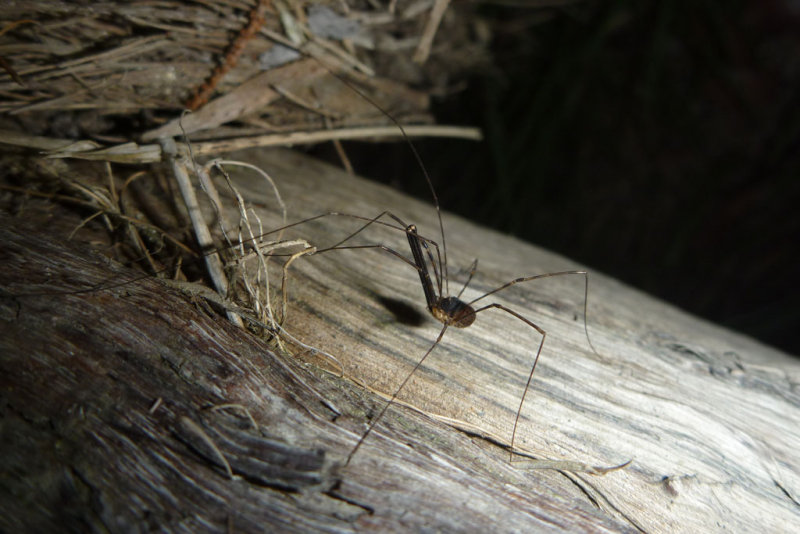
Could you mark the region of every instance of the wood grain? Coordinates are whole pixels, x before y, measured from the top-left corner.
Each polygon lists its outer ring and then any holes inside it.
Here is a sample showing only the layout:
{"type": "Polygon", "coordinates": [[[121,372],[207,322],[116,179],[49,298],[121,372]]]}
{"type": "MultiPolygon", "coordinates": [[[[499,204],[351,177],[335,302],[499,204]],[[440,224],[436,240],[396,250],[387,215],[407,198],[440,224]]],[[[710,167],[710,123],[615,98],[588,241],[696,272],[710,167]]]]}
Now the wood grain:
{"type": "MultiPolygon", "coordinates": [[[[598,354],[588,347],[581,320],[583,280],[575,276],[518,285],[492,297],[540,325],[548,335],[520,424],[519,444],[540,458],[571,460],[606,466],[634,460],[628,468],[602,476],[520,468],[506,460],[513,419],[539,335],[505,313],[485,312],[470,329],[450,331],[399,398],[429,416],[401,406],[390,410],[347,467],[342,462],[383,401],[351,383],[299,361],[331,366],[307,351],[276,357],[263,341],[198,308],[183,295],[151,279],[79,294],[58,293],[108,280],[133,280],[137,275],[51,238],[17,219],[6,217],[2,225],[2,364],[4,471],[14,474],[2,500],[3,531],[67,524],[139,529],[156,526],[167,531],[263,530],[269,526],[298,531],[423,530],[696,532],[722,529],[788,531],[800,520],[799,364],[791,357],[693,317],[598,274],[591,273],[588,327],[598,354]],[[295,451],[303,468],[249,464],[246,458],[266,456],[276,441],[295,451]],[[231,460],[232,479],[184,418],[194,422],[231,460]],[[230,411],[210,412],[209,406],[234,403],[247,407],[260,428],[256,432],[230,411]],[[301,381],[313,387],[343,412],[337,419],[301,381]],[[159,397],[163,403],[153,414],[148,410],[159,397]],[[59,505],[67,487],[68,506],[59,505]]],[[[349,377],[385,395],[390,393],[438,335],[439,325],[426,314],[416,271],[380,250],[348,250],[304,256],[291,267],[288,331],[305,343],[336,355],[349,377]]],[[[387,209],[419,227],[421,234],[439,242],[434,210],[429,206],[286,150],[250,150],[229,157],[258,165],[275,179],[294,221],[331,210],[372,217],[387,209]]],[[[452,293],[456,293],[474,256],[480,258],[479,273],[465,294],[467,300],[518,276],[578,268],[573,262],[446,214],[452,293]]],[[[322,249],[357,229],[360,222],[333,215],[286,231],[285,238],[303,238],[322,249]]],[[[256,208],[266,229],[280,224],[272,193],[256,175],[230,168],[236,187],[256,208]]],[[[382,243],[406,253],[404,233],[377,226],[357,238],[357,243],[382,243]]]]}

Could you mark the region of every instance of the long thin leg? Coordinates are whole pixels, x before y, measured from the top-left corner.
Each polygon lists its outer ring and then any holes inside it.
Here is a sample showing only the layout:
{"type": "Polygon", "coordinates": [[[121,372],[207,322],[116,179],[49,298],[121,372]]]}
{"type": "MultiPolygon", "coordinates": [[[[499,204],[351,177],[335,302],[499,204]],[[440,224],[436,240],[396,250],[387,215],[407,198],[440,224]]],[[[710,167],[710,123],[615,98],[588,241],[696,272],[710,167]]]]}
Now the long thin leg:
{"type": "Polygon", "coordinates": [[[261,234],[251,239],[242,241],[245,243],[259,239],[277,233],[282,232],[287,229],[309,223],[330,216],[337,216],[366,221],[365,225],[343,239],[331,248],[335,247],[354,237],[369,226],[375,224],[389,227],[398,230],[405,231],[405,227],[401,220],[388,211],[384,211],[371,218],[357,215],[331,211],[316,215],[305,219],[281,226],[270,231],[261,234]],[[394,218],[402,226],[396,226],[393,224],[380,220],[380,219],[386,216],[394,218]]]}
{"type": "MultiPolygon", "coordinates": [[[[447,262],[447,251],[445,233],[439,200],[431,178],[418,151],[408,136],[403,126],[395,117],[380,106],[368,95],[326,65],[320,62],[326,70],[341,82],[352,90],[378,110],[397,126],[399,130],[408,143],[408,146],[421,170],[429,188],[437,214],[442,245],[443,258],[439,255],[439,264],[445,286],[445,293],[449,294],[449,280],[447,262]]],[[[437,254],[439,254],[438,247],[437,254]]]]}
{"type": "MultiPolygon", "coordinates": [[[[418,234],[414,225],[408,225],[401,228],[378,220],[385,216],[390,217],[399,224],[405,224],[400,218],[388,211],[384,211],[372,218],[337,212],[330,212],[283,227],[283,229],[328,216],[342,216],[367,221],[362,226],[333,245],[318,250],[313,254],[320,254],[335,250],[345,250],[375,248],[380,249],[392,255],[413,267],[420,273],[424,273],[426,278],[428,277],[425,263],[420,254],[412,261],[393,249],[382,244],[343,245],[348,241],[354,238],[372,224],[380,224],[396,230],[401,230],[409,236],[409,240],[417,243],[420,248],[424,247],[433,270],[439,294],[435,295],[423,283],[428,309],[432,306],[436,297],[441,296],[442,285],[441,270],[441,257],[438,244],[434,241],[418,234]],[[436,257],[431,253],[430,248],[436,249],[436,257]]],[[[469,278],[474,274],[474,264],[469,278]]],[[[272,234],[282,229],[272,230],[272,234]]],[[[273,254],[274,257],[282,254],[273,254]]]]}
{"type": "MultiPolygon", "coordinates": [[[[350,246],[352,247],[342,246],[343,243],[357,235],[372,224],[376,224],[391,228],[397,231],[407,232],[405,226],[397,226],[378,219],[387,216],[391,217],[400,224],[404,224],[401,220],[390,212],[385,211],[372,218],[338,212],[328,212],[321,214],[274,229],[249,239],[244,240],[236,246],[260,239],[287,229],[304,224],[330,216],[337,216],[366,221],[366,224],[333,246],[317,250],[317,254],[331,250],[339,250],[351,248],[380,248],[402,259],[416,268],[412,262],[395,251],[382,245],[350,246]]],[[[61,291],[51,290],[45,294],[52,295],[85,293],[104,290],[113,289],[150,278],[153,274],[144,274],[123,280],[115,280],[116,276],[109,278],[107,282],[102,282],[91,287],[82,289],[61,291]]],[[[419,235],[420,240],[435,248],[439,256],[439,245],[434,241],[419,235]]],[[[218,254],[221,250],[214,249],[203,251],[201,256],[218,254]]],[[[291,256],[291,254],[270,254],[274,256],[291,256]]],[[[154,274],[158,274],[169,270],[164,269],[154,274]]],[[[33,294],[20,296],[38,296],[33,294]]]]}
{"type": "Polygon", "coordinates": [[[396,399],[413,374],[421,367],[423,363],[442,339],[444,334],[449,326],[445,324],[437,337],[435,341],[404,379],[394,393],[388,402],[384,406],[376,417],[372,421],[365,432],[348,455],[343,465],[348,466],[352,458],[361,446],[373,429],[382,418],[384,414],[396,399]]]}
{"type": "Polygon", "coordinates": [[[542,337],[540,342],[521,398],[515,418],[512,432],[509,461],[513,461],[513,452],[515,448],[515,439],[522,408],[544,344],[546,337],[546,332],[540,327],[517,312],[498,303],[493,303],[474,310],[475,314],[494,308],[502,310],[520,320],[540,333],[542,337]]]}
{"type": "Polygon", "coordinates": [[[583,275],[585,281],[584,304],[583,308],[584,328],[586,339],[593,352],[598,355],[600,354],[595,348],[588,333],[588,298],[589,280],[587,271],[577,270],[566,271],[550,273],[518,278],[504,284],[495,289],[484,294],[472,300],[467,304],[472,305],[478,301],[490,296],[519,283],[558,276],[569,275],[583,275]]]}
{"type": "MultiPolygon", "coordinates": [[[[408,226],[398,217],[389,211],[384,211],[372,218],[340,212],[328,212],[280,227],[256,237],[253,240],[297,226],[330,216],[345,217],[365,221],[365,224],[333,245],[318,249],[315,254],[324,253],[333,250],[355,249],[362,248],[379,248],[394,255],[418,269],[420,268],[416,263],[412,262],[392,249],[383,245],[361,245],[343,246],[347,241],[351,240],[371,225],[376,224],[388,227],[409,234],[408,226]],[[402,226],[396,226],[381,220],[384,217],[389,217],[402,226]]],[[[439,245],[434,241],[414,232],[414,237],[421,242],[428,252],[431,261],[439,290],[441,294],[442,283],[441,272],[442,259],[439,245]],[[430,252],[429,247],[434,248],[436,252],[435,256],[438,261],[434,261],[434,256],[430,252]]],[[[281,254],[273,254],[273,256],[281,256],[281,254]]]]}
{"type": "Polygon", "coordinates": [[[469,274],[467,279],[463,285],[456,298],[460,300],[461,296],[466,289],[469,285],[471,283],[472,279],[477,271],[478,260],[476,257],[471,265],[469,270],[469,274]]]}
{"type": "Polygon", "coordinates": [[[368,219],[364,217],[336,212],[331,212],[330,215],[343,216],[366,221],[366,223],[360,228],[335,244],[331,246],[318,250],[317,253],[326,252],[330,250],[353,249],[358,248],[381,248],[386,251],[391,253],[416,267],[419,270],[425,267],[417,262],[411,262],[393,250],[382,245],[352,246],[343,246],[343,244],[356,236],[372,224],[381,224],[397,230],[403,230],[408,236],[412,237],[425,248],[434,272],[439,293],[441,296],[442,288],[442,280],[441,271],[442,259],[439,246],[436,242],[420,235],[416,232],[416,228],[412,225],[407,225],[398,217],[391,212],[385,210],[375,217],[368,219]],[[402,228],[396,227],[378,220],[384,216],[390,217],[403,227],[402,228]],[[436,251],[436,257],[429,251],[432,246],[436,251]]]}

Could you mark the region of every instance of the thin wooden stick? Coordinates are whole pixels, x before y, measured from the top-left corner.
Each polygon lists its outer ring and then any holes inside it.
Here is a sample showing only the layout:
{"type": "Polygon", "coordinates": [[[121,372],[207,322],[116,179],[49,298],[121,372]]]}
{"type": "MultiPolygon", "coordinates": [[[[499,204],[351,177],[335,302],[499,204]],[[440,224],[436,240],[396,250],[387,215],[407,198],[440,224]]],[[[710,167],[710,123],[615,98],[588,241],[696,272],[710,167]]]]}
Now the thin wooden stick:
{"type": "MultiPolygon", "coordinates": [[[[247,148],[276,146],[290,146],[302,144],[310,144],[334,140],[363,139],[385,139],[401,137],[401,133],[393,125],[379,127],[343,128],[336,129],[230,138],[193,144],[194,156],[216,155],[247,148]]],[[[75,144],[69,140],[53,139],[0,130],[0,144],[4,144],[50,151],[48,158],[71,158],[122,163],[155,163],[162,160],[162,148],[157,144],[139,145],[135,143],[126,143],[109,147],[99,147],[95,144],[89,145],[83,150],[74,150],[75,144]]],[[[484,137],[480,128],[440,125],[403,126],[407,137],[439,137],[480,141],[484,137]]],[[[178,147],[180,153],[184,147],[178,147]]]]}
{"type": "MultiPolygon", "coordinates": [[[[176,158],[177,148],[172,138],[161,139],[163,151],[168,157],[172,169],[185,203],[199,244],[203,251],[214,247],[213,240],[203,217],[185,166],[176,158]]],[[[214,253],[204,256],[209,275],[216,289],[224,298],[227,294],[228,284],[223,271],[222,262],[218,254],[214,253]]],[[[243,323],[238,315],[229,311],[227,313],[229,320],[238,326],[243,327],[243,323]]]]}

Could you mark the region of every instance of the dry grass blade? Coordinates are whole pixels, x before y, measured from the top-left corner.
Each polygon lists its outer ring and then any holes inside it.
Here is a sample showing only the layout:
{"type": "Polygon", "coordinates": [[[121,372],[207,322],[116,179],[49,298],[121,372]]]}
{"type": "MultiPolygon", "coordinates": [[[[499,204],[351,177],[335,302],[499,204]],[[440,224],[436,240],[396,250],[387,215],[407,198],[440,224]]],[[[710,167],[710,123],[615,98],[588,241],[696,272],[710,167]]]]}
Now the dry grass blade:
{"type": "MultiPolygon", "coordinates": [[[[394,126],[331,129],[308,132],[298,132],[237,137],[196,143],[192,144],[195,156],[206,156],[226,153],[248,148],[259,147],[290,146],[342,140],[365,140],[388,139],[402,137],[394,126]]],[[[105,148],[98,148],[98,144],[91,142],[75,143],[67,140],[47,138],[16,133],[9,135],[0,130],[0,142],[13,146],[32,147],[48,151],[48,158],[69,158],[118,163],[156,163],[162,160],[161,146],[155,144],[140,145],[132,142],[105,148]]],[[[469,127],[438,125],[404,126],[409,138],[428,137],[442,137],[475,141],[483,140],[480,129],[469,127]]],[[[179,153],[188,157],[188,150],[178,146],[179,153]]]]}

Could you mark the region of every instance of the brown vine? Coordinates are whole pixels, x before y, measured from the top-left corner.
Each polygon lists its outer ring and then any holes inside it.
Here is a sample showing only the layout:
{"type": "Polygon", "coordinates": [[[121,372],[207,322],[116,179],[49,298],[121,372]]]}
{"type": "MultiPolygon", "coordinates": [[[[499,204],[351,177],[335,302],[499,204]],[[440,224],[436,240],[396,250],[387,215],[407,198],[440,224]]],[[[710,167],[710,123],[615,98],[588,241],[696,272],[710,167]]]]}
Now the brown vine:
{"type": "Polygon", "coordinates": [[[271,0],[258,0],[256,4],[250,13],[248,23],[240,32],[228,48],[221,63],[215,67],[208,79],[196,90],[194,94],[186,103],[186,107],[193,111],[203,106],[208,100],[211,94],[221,80],[237,63],[239,57],[248,41],[250,41],[265,23],[265,12],[271,0]]]}

